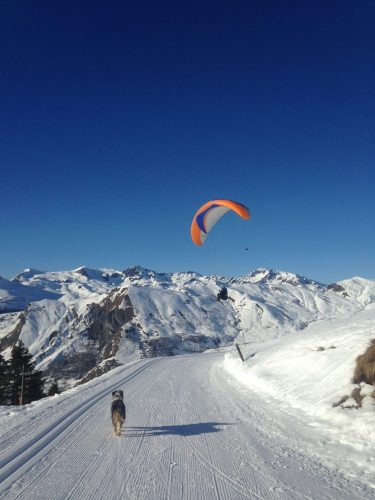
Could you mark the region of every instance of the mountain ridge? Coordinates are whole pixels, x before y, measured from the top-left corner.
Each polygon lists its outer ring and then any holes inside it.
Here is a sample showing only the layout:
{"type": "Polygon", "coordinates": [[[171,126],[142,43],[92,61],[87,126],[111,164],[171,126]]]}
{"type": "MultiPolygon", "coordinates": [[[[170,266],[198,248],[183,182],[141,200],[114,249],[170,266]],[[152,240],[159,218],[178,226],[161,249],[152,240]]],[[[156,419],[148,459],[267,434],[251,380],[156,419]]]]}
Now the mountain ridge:
{"type": "Polygon", "coordinates": [[[328,285],[289,272],[260,268],[246,275],[238,277],[206,276],[193,272],[163,273],[136,266],[119,271],[111,269],[92,269],[82,266],[74,270],[55,272],[44,272],[28,269],[19,273],[13,280],[0,280],[0,350],[7,357],[16,341],[22,340],[35,358],[38,367],[49,374],[73,382],[104,366],[99,372],[130,360],[146,357],[173,355],[186,352],[201,352],[207,349],[232,345],[236,339],[252,342],[264,341],[303,330],[312,322],[357,312],[375,301],[375,281],[357,277],[328,285]],[[216,301],[217,291],[224,285],[229,289],[229,298],[226,302],[216,301]]]}

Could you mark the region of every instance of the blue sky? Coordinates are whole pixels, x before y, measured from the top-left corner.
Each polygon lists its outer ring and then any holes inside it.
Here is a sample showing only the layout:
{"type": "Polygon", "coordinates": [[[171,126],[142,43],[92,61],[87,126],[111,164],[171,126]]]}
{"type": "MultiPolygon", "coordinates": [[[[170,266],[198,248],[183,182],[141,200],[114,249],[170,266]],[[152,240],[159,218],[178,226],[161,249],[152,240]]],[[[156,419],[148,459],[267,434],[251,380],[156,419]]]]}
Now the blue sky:
{"type": "Polygon", "coordinates": [[[47,270],[71,269],[79,266],[125,268],[136,264],[162,271],[194,270],[206,274],[240,275],[262,266],[299,273],[327,283],[356,275],[375,279],[374,192],[375,185],[374,156],[375,4],[371,1],[210,2],[44,1],[2,2],[0,20],[1,66],[2,70],[0,104],[1,216],[0,275],[9,278],[27,266],[47,270]],[[209,236],[203,248],[194,247],[190,239],[190,222],[197,208],[207,200],[223,196],[248,205],[253,219],[247,223],[233,214],[226,215],[209,236]]]}

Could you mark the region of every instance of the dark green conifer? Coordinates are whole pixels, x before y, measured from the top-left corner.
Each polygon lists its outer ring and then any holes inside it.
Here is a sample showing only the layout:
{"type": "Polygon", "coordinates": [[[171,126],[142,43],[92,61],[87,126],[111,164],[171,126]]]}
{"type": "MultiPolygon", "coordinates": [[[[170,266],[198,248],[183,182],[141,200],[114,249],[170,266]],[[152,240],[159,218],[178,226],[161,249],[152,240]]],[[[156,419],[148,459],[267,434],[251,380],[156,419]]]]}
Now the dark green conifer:
{"type": "Polygon", "coordinates": [[[42,372],[35,369],[35,364],[32,360],[32,357],[28,350],[20,340],[13,348],[10,361],[11,377],[11,404],[17,405],[20,404],[26,404],[39,399],[45,396],[43,389],[44,383],[42,372]]]}
{"type": "Polygon", "coordinates": [[[5,405],[10,404],[10,367],[8,362],[4,358],[0,353],[0,405],[5,405]]]}
{"type": "Polygon", "coordinates": [[[48,391],[48,396],[52,396],[56,394],[60,394],[61,392],[60,388],[57,381],[55,379],[49,388],[48,391]]]}

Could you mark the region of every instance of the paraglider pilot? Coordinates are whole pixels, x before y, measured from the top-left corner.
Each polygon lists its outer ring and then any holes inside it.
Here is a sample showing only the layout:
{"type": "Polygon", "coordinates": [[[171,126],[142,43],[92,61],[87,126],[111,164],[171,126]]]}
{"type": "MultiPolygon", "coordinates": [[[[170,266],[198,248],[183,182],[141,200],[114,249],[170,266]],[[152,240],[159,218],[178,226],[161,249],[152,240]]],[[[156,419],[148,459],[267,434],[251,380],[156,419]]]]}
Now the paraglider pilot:
{"type": "Polygon", "coordinates": [[[217,295],[217,299],[218,301],[223,300],[227,300],[228,298],[228,292],[226,287],[224,286],[223,286],[217,295]]]}

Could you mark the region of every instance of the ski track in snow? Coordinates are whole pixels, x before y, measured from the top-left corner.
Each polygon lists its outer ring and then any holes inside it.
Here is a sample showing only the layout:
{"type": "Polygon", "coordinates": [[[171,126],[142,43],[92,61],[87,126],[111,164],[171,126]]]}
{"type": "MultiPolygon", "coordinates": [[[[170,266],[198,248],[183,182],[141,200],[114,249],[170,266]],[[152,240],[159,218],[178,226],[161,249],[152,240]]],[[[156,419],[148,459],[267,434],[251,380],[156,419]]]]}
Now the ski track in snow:
{"type": "MultiPolygon", "coordinates": [[[[374,491],[371,487],[325,463],[320,457],[309,453],[303,424],[267,403],[257,395],[236,385],[222,368],[223,353],[205,354],[146,360],[118,371],[112,376],[79,389],[67,399],[48,400],[30,411],[30,420],[21,416],[0,437],[0,498],[13,499],[165,499],[221,499],[320,500],[329,499],[348,500],[373,499],[374,491]],[[112,391],[118,388],[124,389],[127,417],[121,438],[113,436],[109,411],[112,391]]],[[[314,430],[309,429],[309,440],[314,430]]]]}

